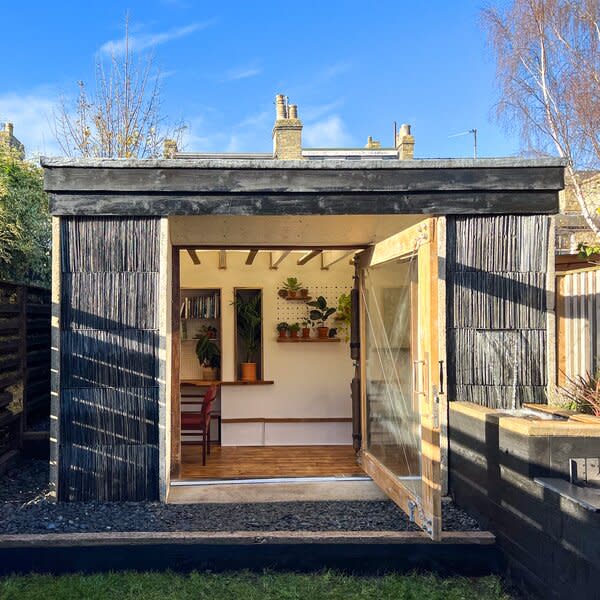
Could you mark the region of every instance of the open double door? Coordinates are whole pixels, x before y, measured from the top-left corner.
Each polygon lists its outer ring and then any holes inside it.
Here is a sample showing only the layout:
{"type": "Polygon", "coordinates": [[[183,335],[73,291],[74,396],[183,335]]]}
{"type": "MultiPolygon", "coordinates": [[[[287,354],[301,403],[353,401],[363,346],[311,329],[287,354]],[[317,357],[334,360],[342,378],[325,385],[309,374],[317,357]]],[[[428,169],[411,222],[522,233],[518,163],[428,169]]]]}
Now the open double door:
{"type": "Polygon", "coordinates": [[[363,468],[387,495],[435,540],[441,539],[441,517],[440,428],[439,422],[440,376],[438,329],[438,259],[435,218],[429,218],[379,243],[362,253],[359,259],[359,297],[361,417],[362,444],[360,454],[363,468]]]}

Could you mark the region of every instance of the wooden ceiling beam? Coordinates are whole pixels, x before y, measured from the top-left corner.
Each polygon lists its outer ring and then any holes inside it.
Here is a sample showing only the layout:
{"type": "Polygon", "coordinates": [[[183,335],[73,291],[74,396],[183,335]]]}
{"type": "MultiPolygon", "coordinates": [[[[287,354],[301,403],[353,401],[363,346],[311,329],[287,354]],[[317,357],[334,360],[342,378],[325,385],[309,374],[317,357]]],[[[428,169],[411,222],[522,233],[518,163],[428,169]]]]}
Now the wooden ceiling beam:
{"type": "Polygon", "coordinates": [[[354,249],[352,250],[333,250],[323,251],[321,255],[321,269],[326,270],[335,264],[345,259],[352,256],[358,251],[354,249]]]}
{"type": "Polygon", "coordinates": [[[259,250],[255,248],[251,249],[250,249],[247,257],[245,263],[247,265],[252,265],[256,256],[257,255],[259,250]]]}
{"type": "Polygon", "coordinates": [[[285,251],[270,252],[270,269],[277,269],[281,263],[291,252],[291,250],[283,250],[285,251]]]}
{"type": "Polygon", "coordinates": [[[319,256],[322,252],[322,250],[312,250],[303,255],[302,257],[298,259],[297,264],[297,265],[301,266],[305,264],[317,256],[319,256]]]}
{"type": "Polygon", "coordinates": [[[224,271],[227,267],[227,255],[226,250],[221,250],[219,251],[218,264],[218,268],[224,271]]]}
{"type": "Polygon", "coordinates": [[[197,251],[192,249],[188,249],[187,251],[194,265],[200,265],[201,261],[197,251]]]}

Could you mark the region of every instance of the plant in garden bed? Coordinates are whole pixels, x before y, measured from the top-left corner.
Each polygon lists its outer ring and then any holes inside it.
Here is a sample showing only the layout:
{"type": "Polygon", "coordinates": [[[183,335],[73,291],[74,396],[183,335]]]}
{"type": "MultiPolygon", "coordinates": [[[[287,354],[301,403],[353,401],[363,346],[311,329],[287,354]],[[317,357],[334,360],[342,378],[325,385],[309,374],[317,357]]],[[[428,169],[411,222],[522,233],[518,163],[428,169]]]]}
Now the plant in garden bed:
{"type": "Polygon", "coordinates": [[[286,293],[288,298],[296,298],[299,291],[303,289],[301,284],[296,277],[288,277],[282,284],[283,289],[286,293]]]}
{"type": "Polygon", "coordinates": [[[310,319],[317,323],[318,338],[327,338],[329,329],[326,323],[327,319],[336,311],[336,309],[327,305],[327,301],[323,296],[319,296],[315,301],[307,302],[308,306],[312,307],[310,314],[310,319]]]}
{"type": "Polygon", "coordinates": [[[280,322],[276,327],[277,330],[280,338],[284,338],[287,337],[287,334],[290,329],[289,323],[285,322],[280,322]]]}
{"type": "Polygon", "coordinates": [[[580,375],[573,377],[566,376],[566,384],[559,387],[559,395],[563,402],[565,408],[586,414],[591,414],[596,416],[600,416],[600,373],[592,374],[586,371],[585,375],[580,375]]]}
{"type": "Polygon", "coordinates": [[[290,331],[290,337],[293,338],[298,338],[299,330],[300,332],[300,326],[298,322],[291,324],[289,329],[290,331]]]}

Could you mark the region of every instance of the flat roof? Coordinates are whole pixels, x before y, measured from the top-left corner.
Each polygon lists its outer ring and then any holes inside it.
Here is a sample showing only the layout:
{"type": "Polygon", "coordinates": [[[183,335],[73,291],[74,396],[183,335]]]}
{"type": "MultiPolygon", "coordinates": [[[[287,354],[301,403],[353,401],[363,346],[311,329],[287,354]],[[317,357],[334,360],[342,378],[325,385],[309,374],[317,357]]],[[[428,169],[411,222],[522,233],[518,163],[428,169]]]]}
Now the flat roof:
{"type": "Polygon", "coordinates": [[[566,159],[554,158],[538,158],[534,159],[515,157],[466,159],[468,158],[434,158],[403,160],[373,159],[351,160],[331,158],[320,160],[287,160],[259,158],[190,158],[184,157],[169,159],[121,159],[46,157],[42,156],[40,160],[42,167],[49,169],[56,168],[92,168],[187,169],[262,169],[271,170],[275,169],[300,170],[363,170],[384,169],[389,170],[432,169],[470,169],[511,168],[554,168],[565,167],[567,163],[566,159]]]}

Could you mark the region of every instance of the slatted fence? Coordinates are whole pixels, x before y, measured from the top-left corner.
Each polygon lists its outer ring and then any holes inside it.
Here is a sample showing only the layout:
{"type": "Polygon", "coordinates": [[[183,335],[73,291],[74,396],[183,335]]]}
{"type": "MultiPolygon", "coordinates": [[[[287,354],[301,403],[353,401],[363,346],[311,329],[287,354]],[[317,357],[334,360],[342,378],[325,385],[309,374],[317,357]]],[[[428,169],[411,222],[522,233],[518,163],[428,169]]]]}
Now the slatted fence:
{"type": "MultiPolygon", "coordinates": [[[[556,277],[557,353],[557,372],[559,385],[564,384],[567,379],[597,372],[600,366],[600,266],[587,264],[582,268],[571,268],[562,272],[557,269],[556,277]]],[[[571,263],[570,267],[579,266],[571,263]]]]}
{"type": "Polygon", "coordinates": [[[49,415],[50,403],[50,291],[43,288],[0,282],[0,472],[17,454],[22,446],[23,436],[36,420],[49,415]]]}

